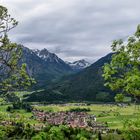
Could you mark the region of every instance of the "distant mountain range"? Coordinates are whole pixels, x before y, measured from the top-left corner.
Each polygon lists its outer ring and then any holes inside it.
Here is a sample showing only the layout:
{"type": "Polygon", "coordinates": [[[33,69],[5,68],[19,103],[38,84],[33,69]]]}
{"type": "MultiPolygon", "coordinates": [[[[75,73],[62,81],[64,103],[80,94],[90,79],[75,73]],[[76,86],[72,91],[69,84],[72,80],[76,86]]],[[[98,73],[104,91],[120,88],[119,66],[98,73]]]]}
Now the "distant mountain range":
{"type": "Polygon", "coordinates": [[[112,53],[111,53],[95,62],[95,63],[91,64],[85,60],[81,60],[73,62],[66,62],[64,61],[55,54],[50,52],[46,49],[38,50],[32,50],[21,45],[18,45],[22,48],[23,52],[21,60],[20,58],[20,63],[26,63],[27,65],[27,71],[30,76],[34,77],[37,83],[30,89],[36,91],[26,97],[27,102],[28,101],[49,101],[47,102],[54,101],[105,101],[113,101],[114,97],[115,94],[105,87],[104,86],[104,80],[102,76],[103,73],[102,68],[103,67],[105,63],[107,63],[111,61],[112,53]]]}
{"type": "Polygon", "coordinates": [[[61,59],[55,54],[50,52],[46,49],[38,50],[32,50],[21,45],[20,46],[23,51],[22,60],[21,58],[21,63],[26,63],[27,65],[27,70],[30,76],[34,77],[37,82],[36,86],[33,86],[37,88],[45,87],[57,81],[62,77],[67,75],[75,73],[83,69],[87,66],[88,66],[86,61],[82,60],[78,61],[73,63],[74,65],[65,62],[61,59]]]}
{"type": "Polygon", "coordinates": [[[79,72],[74,74],[68,75],[64,77],[56,83],[52,85],[48,88],[44,90],[37,92],[35,92],[27,97],[27,100],[30,101],[101,101],[103,102],[112,101],[114,100],[114,96],[115,94],[111,92],[108,88],[104,87],[104,80],[102,76],[103,73],[102,68],[104,64],[109,62],[111,61],[112,53],[111,53],[104,57],[103,57],[97,61],[93,64],[79,72]]]}
{"type": "Polygon", "coordinates": [[[74,70],[75,70],[79,71],[91,65],[90,63],[83,59],[81,60],[80,60],[73,62],[65,62],[74,70]]]}
{"type": "Polygon", "coordinates": [[[26,63],[27,65],[27,70],[28,74],[36,80],[37,84],[30,88],[30,90],[34,91],[36,91],[26,97],[26,101],[49,101],[47,102],[54,101],[100,101],[105,102],[114,100],[115,93],[113,93],[107,88],[104,85],[105,82],[102,76],[103,72],[102,66],[103,67],[105,63],[109,63],[110,62],[112,57],[112,53],[109,54],[104,57],[101,58],[97,61],[95,63],[91,64],[85,60],[81,60],[73,62],[66,62],[64,61],[55,54],[50,52],[46,49],[38,50],[32,50],[28,48],[21,45],[18,46],[21,47],[23,51],[22,56],[20,60],[19,65],[22,63],[26,63]]]}

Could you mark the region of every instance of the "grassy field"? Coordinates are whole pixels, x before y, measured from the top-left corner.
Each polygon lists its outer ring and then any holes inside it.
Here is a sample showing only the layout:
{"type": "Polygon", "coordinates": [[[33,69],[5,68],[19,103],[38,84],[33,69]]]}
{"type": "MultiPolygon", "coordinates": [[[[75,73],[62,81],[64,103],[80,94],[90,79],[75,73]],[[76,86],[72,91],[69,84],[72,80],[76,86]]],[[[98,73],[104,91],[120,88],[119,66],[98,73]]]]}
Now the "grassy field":
{"type": "MultiPolygon", "coordinates": [[[[65,111],[69,111],[70,109],[79,108],[86,108],[91,110],[87,113],[91,114],[96,115],[98,123],[99,122],[107,122],[109,128],[116,129],[123,129],[123,122],[127,120],[136,120],[140,118],[140,111],[138,108],[138,104],[136,107],[133,105],[128,106],[124,107],[119,107],[115,105],[103,104],[95,104],[78,106],[74,104],[69,104],[65,105],[34,105],[34,107],[41,110],[54,112],[65,111]]],[[[11,113],[6,111],[6,110],[9,105],[1,105],[0,110],[0,120],[15,120],[15,121],[19,120],[26,123],[35,124],[40,123],[35,120],[31,118],[32,114],[32,113],[29,112],[29,113],[24,110],[15,110],[15,111],[11,113]]]]}
{"type": "MultiPolygon", "coordinates": [[[[117,133],[117,134],[111,131],[108,135],[104,134],[102,134],[103,139],[106,140],[112,139],[121,140],[125,135],[123,134],[129,134],[129,132],[133,134],[135,134],[129,131],[129,127],[127,125],[127,129],[124,129],[124,122],[130,122],[134,120],[138,120],[140,123],[140,111],[137,104],[136,109],[134,105],[132,105],[124,107],[118,107],[117,105],[105,104],[93,104],[89,105],[79,104],[73,104],[75,103],[68,104],[62,105],[64,104],[58,105],[54,104],[50,105],[44,105],[36,103],[32,103],[34,107],[35,108],[46,111],[56,112],[63,111],[68,111],[72,109],[81,108],[87,109],[89,114],[91,114],[96,115],[97,119],[97,122],[104,122],[109,125],[110,130],[112,130],[117,129],[122,130],[123,133],[117,133]]],[[[28,130],[27,125],[29,124],[33,126],[35,126],[36,130],[38,128],[42,128],[42,126],[47,125],[49,125],[47,123],[45,124],[44,122],[38,121],[31,116],[33,116],[32,112],[28,112],[22,109],[18,110],[18,109],[13,110],[10,112],[6,111],[8,106],[11,106],[11,104],[1,104],[0,107],[0,122],[6,121],[4,122],[6,122],[10,121],[18,123],[22,122],[24,125],[25,126],[23,130],[27,129],[26,131],[24,131],[22,132],[27,132],[27,131],[28,130]]],[[[3,125],[0,125],[0,128],[2,131],[0,131],[0,137],[3,131],[6,134],[6,133],[11,131],[11,128],[9,125],[8,129],[3,127],[3,125]]],[[[55,129],[56,130],[52,132],[54,132],[59,129],[58,128],[54,127],[51,129],[55,129]]],[[[139,139],[139,134],[140,133],[136,133],[136,138],[137,136],[139,139]]],[[[29,133],[31,132],[33,131],[29,131],[29,133]]],[[[50,131],[46,132],[49,133],[50,131]]],[[[14,128],[14,127],[12,128],[13,130],[14,128]]],[[[138,125],[140,124],[139,122],[138,125]]],[[[124,138],[127,139],[129,138],[124,138]]]]}
{"type": "Polygon", "coordinates": [[[123,129],[123,122],[127,120],[135,120],[140,118],[140,110],[138,109],[138,105],[136,106],[132,105],[124,107],[119,107],[115,105],[101,104],[93,104],[89,106],[76,106],[72,104],[68,105],[70,106],[56,105],[51,105],[43,106],[45,105],[34,106],[38,109],[46,111],[51,111],[55,112],[62,111],[69,111],[70,109],[77,108],[86,108],[91,110],[88,113],[95,115],[96,115],[98,123],[99,122],[107,122],[109,127],[113,129],[123,129]]]}
{"type": "Polygon", "coordinates": [[[31,124],[35,124],[39,122],[35,121],[37,120],[31,119],[32,113],[28,112],[26,112],[26,111],[22,109],[18,110],[14,110],[13,112],[7,112],[6,110],[8,106],[10,106],[10,104],[8,105],[1,105],[0,108],[0,121],[4,121],[2,120],[7,121],[11,121],[18,122],[19,121],[20,122],[21,121],[27,124],[30,123],[31,124]]]}

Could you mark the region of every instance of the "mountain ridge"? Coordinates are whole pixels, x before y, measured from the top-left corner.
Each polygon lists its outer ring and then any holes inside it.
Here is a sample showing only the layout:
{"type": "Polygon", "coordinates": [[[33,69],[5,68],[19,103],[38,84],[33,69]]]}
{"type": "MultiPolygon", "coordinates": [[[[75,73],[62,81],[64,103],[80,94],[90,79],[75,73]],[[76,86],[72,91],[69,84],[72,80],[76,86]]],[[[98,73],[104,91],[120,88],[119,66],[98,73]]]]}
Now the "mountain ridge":
{"type": "Polygon", "coordinates": [[[102,68],[104,64],[110,62],[112,57],[113,53],[111,53],[101,58],[90,66],[79,72],[65,77],[55,84],[51,86],[45,90],[38,93],[31,94],[27,99],[27,101],[102,101],[106,102],[109,101],[113,101],[114,99],[115,94],[111,92],[108,88],[104,87],[104,84],[105,82],[102,76],[103,72],[103,70],[102,68]]]}
{"type": "Polygon", "coordinates": [[[23,46],[24,45],[19,45],[22,49],[23,52],[22,55],[20,62],[21,63],[26,63],[27,65],[27,71],[30,76],[34,77],[37,82],[36,86],[44,86],[51,83],[51,82],[55,81],[61,77],[61,76],[66,75],[70,73],[73,73],[73,71],[69,65],[67,64],[61,59],[56,55],[52,53],[51,53],[45,49],[40,51],[40,55],[37,55],[37,51],[36,53],[35,51],[23,46]]]}
{"type": "Polygon", "coordinates": [[[78,60],[73,62],[65,62],[74,70],[79,71],[86,68],[87,67],[91,65],[91,63],[90,63],[84,59],[80,59],[82,60],[78,60]]]}

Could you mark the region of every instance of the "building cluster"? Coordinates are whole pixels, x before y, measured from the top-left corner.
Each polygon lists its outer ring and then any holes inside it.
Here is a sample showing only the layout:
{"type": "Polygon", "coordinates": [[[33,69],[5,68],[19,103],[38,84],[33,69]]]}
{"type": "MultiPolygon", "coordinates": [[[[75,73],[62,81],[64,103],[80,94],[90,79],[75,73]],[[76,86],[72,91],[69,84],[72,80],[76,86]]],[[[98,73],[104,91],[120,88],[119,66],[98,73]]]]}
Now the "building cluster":
{"type": "MultiPolygon", "coordinates": [[[[102,123],[96,122],[96,118],[95,115],[91,115],[86,112],[83,111],[79,112],[73,111],[75,112],[70,111],[52,112],[47,112],[40,110],[34,108],[32,111],[33,115],[31,118],[33,119],[33,118],[43,123],[38,124],[34,124],[33,126],[36,130],[40,130],[47,125],[45,123],[52,125],[66,125],[73,128],[88,128],[94,131],[98,130],[100,131],[107,130],[108,132],[108,128],[106,124],[102,123]]],[[[18,124],[17,123],[12,121],[2,121],[1,120],[0,125],[6,126],[10,125],[14,126],[18,124]]]]}
{"type": "Polygon", "coordinates": [[[100,128],[105,128],[105,125],[102,123],[97,123],[96,121],[96,117],[94,115],[90,115],[85,112],[66,112],[68,111],[64,112],[65,111],[59,112],[45,112],[40,110],[34,109],[33,112],[33,114],[35,118],[36,119],[40,121],[47,122],[48,124],[55,125],[67,125],[71,127],[88,128],[90,128],[88,127],[95,129],[93,128],[98,128],[102,129],[100,128]]]}

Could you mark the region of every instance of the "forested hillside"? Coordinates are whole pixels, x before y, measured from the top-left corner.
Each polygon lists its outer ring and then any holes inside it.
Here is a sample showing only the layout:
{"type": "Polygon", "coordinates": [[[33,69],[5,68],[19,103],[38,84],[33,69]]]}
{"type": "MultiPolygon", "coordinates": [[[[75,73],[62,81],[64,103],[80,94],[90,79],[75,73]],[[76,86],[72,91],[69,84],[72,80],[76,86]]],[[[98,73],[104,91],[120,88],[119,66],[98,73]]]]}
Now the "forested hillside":
{"type": "Polygon", "coordinates": [[[67,76],[62,79],[57,83],[52,85],[52,86],[45,90],[40,92],[36,92],[30,95],[28,99],[26,100],[31,101],[48,101],[69,100],[73,100],[77,101],[77,100],[81,101],[85,100],[92,101],[102,101],[104,102],[109,101],[113,101],[113,97],[114,95],[108,88],[104,87],[104,80],[102,76],[103,73],[102,68],[103,65],[111,60],[112,53],[100,59],[89,67],[78,73],[68,76],[67,76]]]}

